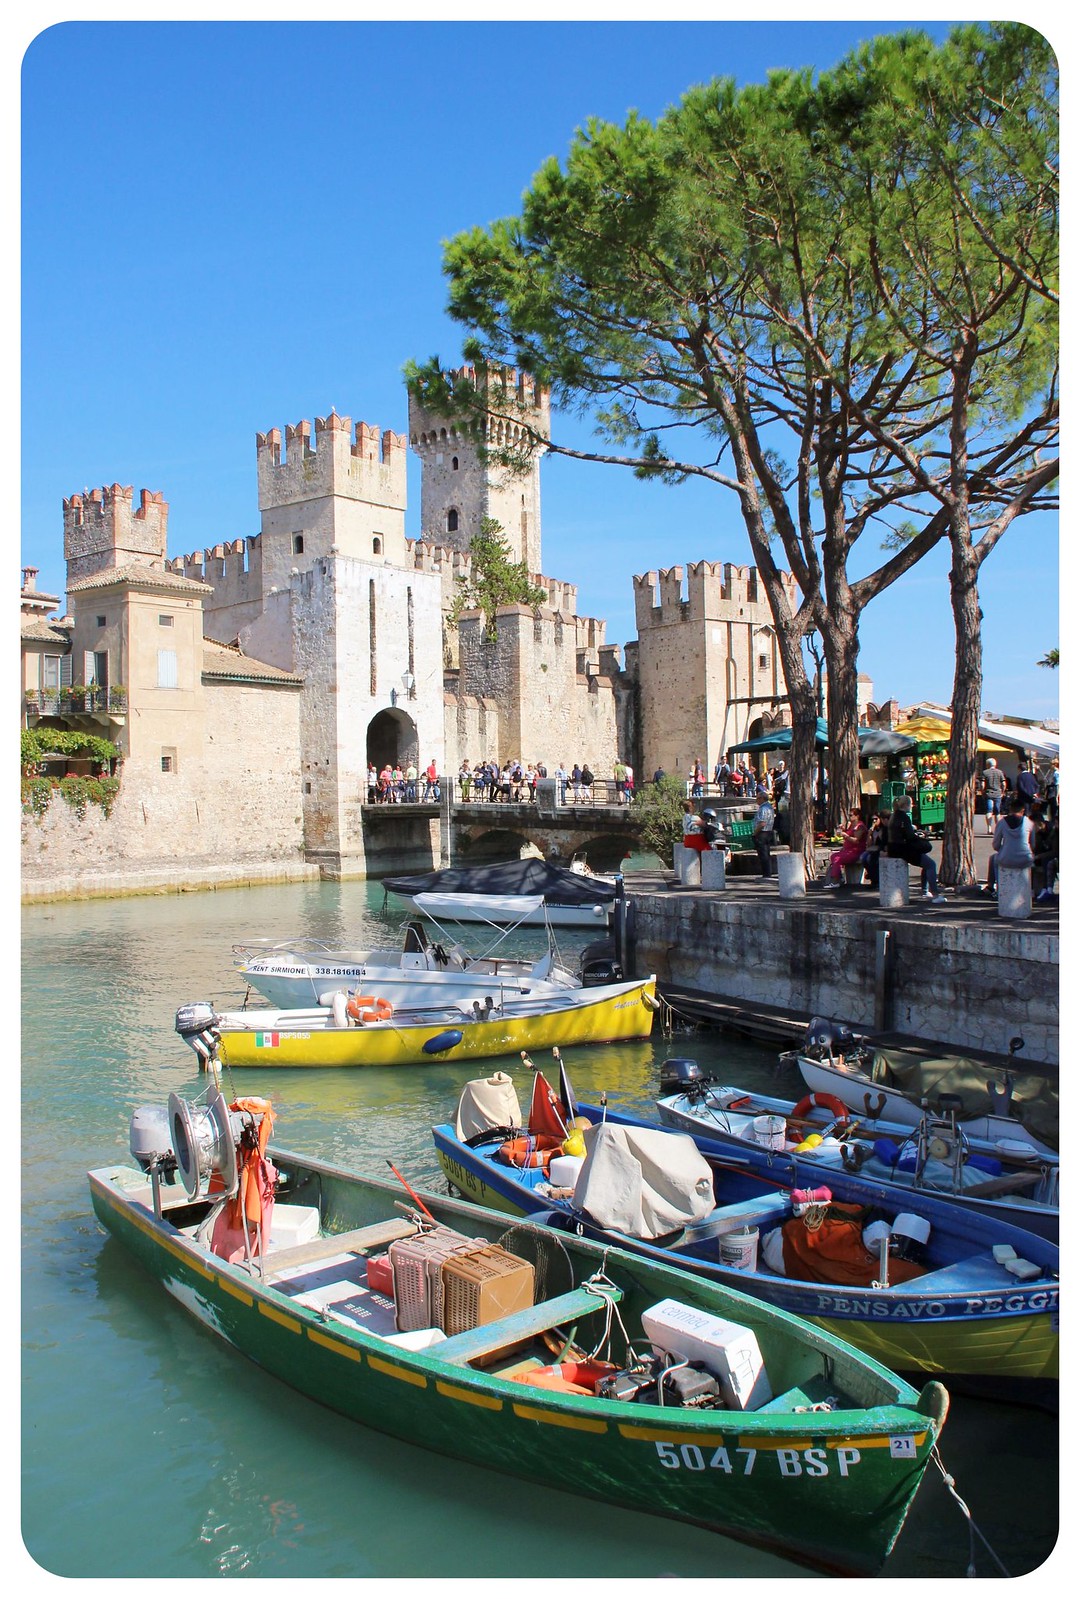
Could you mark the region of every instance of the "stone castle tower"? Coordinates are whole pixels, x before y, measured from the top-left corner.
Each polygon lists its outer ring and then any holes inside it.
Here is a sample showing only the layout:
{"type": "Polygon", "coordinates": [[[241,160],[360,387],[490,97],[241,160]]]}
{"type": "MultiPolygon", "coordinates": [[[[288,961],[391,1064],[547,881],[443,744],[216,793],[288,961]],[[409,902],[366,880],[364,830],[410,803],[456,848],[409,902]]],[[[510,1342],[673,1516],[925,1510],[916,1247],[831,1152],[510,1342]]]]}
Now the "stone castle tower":
{"type": "Polygon", "coordinates": [[[530,575],[541,572],[540,464],[545,446],[534,442],[534,435],[550,438],[550,403],[548,391],[539,387],[529,375],[502,370],[479,378],[474,367],[463,367],[449,375],[455,384],[467,383],[479,388],[491,405],[484,422],[470,425],[435,414],[409,396],[409,441],[422,462],[421,538],[453,550],[466,551],[485,517],[499,521],[515,562],[523,560],[530,575]],[[480,458],[483,447],[520,450],[524,470],[519,472],[480,458]]]}

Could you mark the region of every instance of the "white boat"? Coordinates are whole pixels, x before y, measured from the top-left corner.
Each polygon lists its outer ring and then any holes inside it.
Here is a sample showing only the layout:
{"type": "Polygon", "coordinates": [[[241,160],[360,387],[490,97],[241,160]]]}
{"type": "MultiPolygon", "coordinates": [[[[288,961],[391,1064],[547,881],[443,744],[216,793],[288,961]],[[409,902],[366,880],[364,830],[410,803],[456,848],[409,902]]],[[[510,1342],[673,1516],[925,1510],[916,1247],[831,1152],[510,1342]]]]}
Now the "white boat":
{"type": "Polygon", "coordinates": [[[483,866],[450,868],[425,874],[383,879],[385,891],[403,897],[419,914],[444,922],[482,922],[492,925],[544,926],[605,929],[617,898],[618,878],[591,873],[578,863],[569,868],[530,858],[483,866]]]}
{"type": "Polygon", "coordinates": [[[832,1095],[860,1117],[887,1120],[909,1128],[919,1128],[928,1110],[953,1117],[969,1140],[985,1141],[1010,1155],[1022,1157],[1028,1149],[1043,1157],[1056,1157],[1059,1133],[1058,1086],[1050,1076],[1022,1067],[1014,1058],[1023,1041],[1014,1039],[1009,1062],[1000,1066],[958,1056],[943,1056],[928,1048],[891,1046],[815,1017],[801,1046],[783,1058],[794,1059],[809,1092],[832,1095]]]}
{"type": "Polygon", "coordinates": [[[403,947],[361,951],[337,948],[314,940],[294,939],[276,943],[260,939],[233,946],[234,964],[251,987],[277,1008],[286,1009],[321,1004],[324,997],[341,990],[368,991],[384,996],[396,1010],[430,1006],[484,1003],[490,995],[500,1005],[509,998],[554,996],[582,986],[582,974],[564,964],[552,940],[542,956],[529,960],[498,954],[499,945],[507,936],[506,931],[483,953],[473,954],[459,942],[432,940],[421,923],[413,921],[406,926],[403,947]]]}

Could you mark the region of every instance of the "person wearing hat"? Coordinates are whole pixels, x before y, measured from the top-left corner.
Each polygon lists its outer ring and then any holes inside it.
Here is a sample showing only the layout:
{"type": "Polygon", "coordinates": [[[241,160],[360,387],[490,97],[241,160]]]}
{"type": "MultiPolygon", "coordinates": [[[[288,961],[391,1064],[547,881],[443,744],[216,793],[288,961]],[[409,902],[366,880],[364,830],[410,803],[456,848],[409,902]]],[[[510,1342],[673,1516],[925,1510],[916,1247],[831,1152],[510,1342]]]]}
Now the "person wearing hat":
{"type": "Polygon", "coordinates": [[[752,837],[761,868],[761,876],[766,879],[772,876],[772,868],[771,851],[774,840],[775,822],[775,809],[770,801],[768,791],[764,785],[759,784],[756,791],[757,807],[753,820],[752,837]]]}
{"type": "Polygon", "coordinates": [[[730,859],[730,852],[727,848],[725,831],[714,809],[708,808],[701,812],[701,818],[703,825],[702,830],[705,841],[705,848],[721,852],[725,855],[725,859],[730,859]]]}

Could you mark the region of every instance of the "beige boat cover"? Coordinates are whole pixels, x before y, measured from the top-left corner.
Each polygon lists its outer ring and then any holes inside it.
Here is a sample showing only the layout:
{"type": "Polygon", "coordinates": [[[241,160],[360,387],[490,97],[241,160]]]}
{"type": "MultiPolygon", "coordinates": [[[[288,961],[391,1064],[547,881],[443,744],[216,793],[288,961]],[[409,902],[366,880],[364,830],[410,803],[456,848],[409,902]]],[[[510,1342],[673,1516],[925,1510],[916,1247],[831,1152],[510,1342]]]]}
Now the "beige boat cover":
{"type": "Polygon", "coordinates": [[[962,1103],[961,1118],[966,1119],[1001,1113],[987,1089],[988,1083],[1003,1089],[1008,1081],[1011,1091],[1011,1113],[1033,1135],[1054,1149],[1059,1148],[1059,1094],[1057,1081],[1034,1072],[1026,1072],[1018,1067],[999,1067],[957,1056],[935,1057],[920,1050],[875,1049],[869,1074],[873,1082],[896,1089],[918,1102],[924,1098],[932,1105],[940,1094],[958,1094],[962,1103]]]}
{"type": "Polygon", "coordinates": [[[627,1127],[604,1122],[585,1132],[586,1157],[574,1190],[573,1203],[601,1227],[642,1239],[654,1239],[703,1220],[715,1207],[712,1172],[690,1136],[658,1129],[627,1127]]]}
{"type": "Polygon", "coordinates": [[[507,1073],[498,1072],[490,1077],[466,1082],[460,1096],[456,1114],[455,1131],[458,1138],[463,1141],[474,1135],[492,1128],[510,1127],[517,1128],[522,1126],[520,1106],[512,1080],[507,1073]]]}

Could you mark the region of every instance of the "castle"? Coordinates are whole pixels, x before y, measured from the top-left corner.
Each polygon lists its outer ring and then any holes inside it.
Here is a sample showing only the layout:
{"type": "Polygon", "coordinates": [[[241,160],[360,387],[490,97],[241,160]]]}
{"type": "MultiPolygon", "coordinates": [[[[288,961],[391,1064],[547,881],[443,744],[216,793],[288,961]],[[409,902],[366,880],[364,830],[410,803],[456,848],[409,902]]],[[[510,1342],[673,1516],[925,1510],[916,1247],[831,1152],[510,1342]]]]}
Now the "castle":
{"type": "MultiPolygon", "coordinates": [[[[115,484],[64,500],[64,542],[70,617],[46,625],[24,586],[24,683],[29,719],[90,717],[125,755],[119,820],[102,856],[145,865],[157,855],[299,856],[333,876],[366,874],[363,816],[368,764],[435,765],[453,777],[463,760],[588,761],[598,776],[609,775],[620,755],[649,776],[656,765],[678,774],[696,757],[708,764],[767,717],[781,715],[785,696],[767,601],[753,569],[704,561],[634,578],[637,632],[624,666],[602,620],[578,615],[575,585],[542,575],[540,465],[550,425],[548,395],[524,375],[508,374],[518,407],[528,419],[522,471],[500,469],[479,447],[507,442],[506,424],[488,411],[485,424],[463,426],[409,401],[409,437],[335,414],[255,436],[260,531],[205,550],[170,558],[165,496],[115,484]],[[470,543],[486,516],[497,520],[510,553],[548,597],[546,605],[500,607],[489,638],[481,613],[466,611],[447,626],[459,579],[471,571],[470,543]],[[406,451],[411,446],[422,463],[420,538],[406,537],[406,451]]],[[[451,376],[454,382],[478,383],[467,366],[451,376]]]]}

